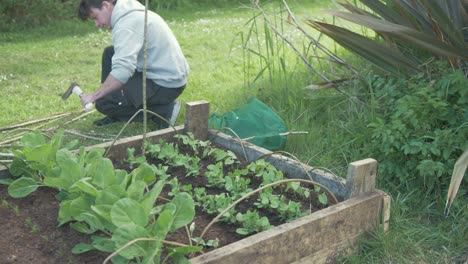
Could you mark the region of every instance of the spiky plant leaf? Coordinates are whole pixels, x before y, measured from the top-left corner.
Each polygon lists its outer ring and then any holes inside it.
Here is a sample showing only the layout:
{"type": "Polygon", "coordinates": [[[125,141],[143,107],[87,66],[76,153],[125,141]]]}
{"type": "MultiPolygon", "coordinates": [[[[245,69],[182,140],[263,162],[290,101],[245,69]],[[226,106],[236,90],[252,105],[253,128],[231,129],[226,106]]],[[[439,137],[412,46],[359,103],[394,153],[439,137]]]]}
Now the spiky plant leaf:
{"type": "Polygon", "coordinates": [[[416,46],[421,49],[427,50],[435,54],[450,57],[459,57],[464,59],[468,59],[468,54],[466,50],[461,50],[456,47],[440,41],[432,36],[422,33],[411,28],[379,19],[363,15],[333,10],[328,10],[327,12],[333,15],[347,20],[374,30],[374,31],[386,33],[392,37],[416,46]]]}
{"type": "Polygon", "coordinates": [[[387,71],[398,75],[402,75],[401,68],[411,73],[418,71],[417,64],[414,60],[402,55],[399,51],[390,47],[386,46],[348,30],[330,24],[309,20],[305,22],[330,37],[347,49],[370,61],[379,67],[387,71]]]}

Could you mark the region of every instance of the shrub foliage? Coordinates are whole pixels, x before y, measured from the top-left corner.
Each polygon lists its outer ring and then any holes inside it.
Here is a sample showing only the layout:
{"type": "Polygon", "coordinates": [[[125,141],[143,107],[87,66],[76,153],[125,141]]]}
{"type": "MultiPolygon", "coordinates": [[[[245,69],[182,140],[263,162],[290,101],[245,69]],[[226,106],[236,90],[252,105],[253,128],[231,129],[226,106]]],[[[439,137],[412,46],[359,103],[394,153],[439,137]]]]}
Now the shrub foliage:
{"type": "MultiPolygon", "coordinates": [[[[76,17],[77,9],[79,4],[79,0],[36,0],[32,1],[28,0],[2,0],[0,3],[0,31],[6,31],[29,28],[76,17]]],[[[209,0],[148,0],[149,10],[165,10],[179,8],[213,6],[223,6],[229,4],[234,4],[246,3],[250,0],[240,0],[236,1],[222,0],[213,1],[209,0]]],[[[145,4],[145,0],[137,0],[143,4],[145,4]]]]}
{"type": "Polygon", "coordinates": [[[50,0],[36,0],[32,1],[26,0],[2,0],[0,3],[0,13],[2,14],[0,17],[0,31],[6,31],[15,28],[28,28],[32,26],[38,26],[47,23],[73,17],[75,14],[78,2],[71,0],[62,0],[58,1],[50,0]]]}
{"type": "Polygon", "coordinates": [[[415,75],[407,79],[379,76],[373,78],[372,85],[375,95],[376,118],[369,126],[372,130],[372,145],[373,151],[380,163],[379,167],[381,175],[385,175],[385,180],[393,185],[421,190],[433,194],[439,194],[447,189],[454,164],[458,158],[468,146],[468,116],[466,112],[468,108],[468,81],[461,70],[455,71],[443,65],[438,65],[437,71],[415,75]]]}

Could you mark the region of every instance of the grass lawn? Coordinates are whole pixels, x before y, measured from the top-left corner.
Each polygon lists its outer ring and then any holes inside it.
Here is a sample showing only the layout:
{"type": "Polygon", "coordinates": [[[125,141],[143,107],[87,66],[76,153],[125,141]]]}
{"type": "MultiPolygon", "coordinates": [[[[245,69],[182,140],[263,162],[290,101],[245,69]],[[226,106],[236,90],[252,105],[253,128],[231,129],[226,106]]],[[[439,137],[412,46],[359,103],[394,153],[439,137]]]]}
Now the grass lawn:
{"type": "MultiPolygon", "coordinates": [[[[175,33],[190,64],[191,71],[187,88],[180,99],[185,102],[203,100],[209,101],[212,112],[223,113],[233,109],[252,96],[258,96],[278,112],[291,130],[308,131],[308,135],[299,135],[288,138],[287,150],[305,162],[318,167],[323,167],[339,175],[345,175],[348,164],[357,159],[367,158],[362,150],[352,147],[360,141],[367,139],[366,126],[370,115],[366,106],[354,97],[350,97],[331,90],[311,94],[304,91],[303,87],[317,81],[303,66],[293,51],[287,47],[276,46],[272,53],[284,54],[286,68],[281,75],[254,81],[257,75],[270,61],[254,55],[254,44],[260,50],[267,44],[255,37],[264,37],[262,24],[253,26],[247,22],[257,13],[248,8],[235,5],[230,7],[159,12],[175,33]],[[252,52],[246,52],[243,46],[248,46],[252,52]]],[[[85,23],[75,19],[19,32],[0,33],[0,102],[2,110],[0,128],[60,113],[74,112],[61,118],[26,126],[27,129],[55,127],[59,125],[67,129],[69,138],[78,138],[83,145],[90,145],[113,139],[120,131],[122,124],[115,124],[104,127],[94,127],[92,121],[103,116],[95,111],[84,115],[78,98],[73,96],[64,102],[60,96],[72,81],[76,81],[84,91],[93,91],[99,87],[101,55],[103,48],[111,44],[110,32],[96,28],[92,22],[85,23]]],[[[350,263],[468,263],[468,248],[466,195],[462,195],[460,205],[454,208],[451,216],[446,217],[441,214],[440,206],[443,202],[443,197],[435,205],[414,193],[401,193],[396,189],[385,186],[383,179],[378,186],[392,194],[392,200],[390,232],[386,234],[376,233],[371,241],[363,241],[360,253],[342,261],[350,263]]],[[[306,17],[321,18],[320,10],[330,4],[326,1],[312,2],[291,1],[290,5],[297,18],[302,20],[306,17]]],[[[0,132],[0,152],[8,152],[12,146],[9,141],[25,132],[24,128],[0,132]]],[[[123,136],[141,134],[143,130],[141,123],[133,123],[124,131],[123,136]]],[[[346,92],[354,92],[360,87],[350,87],[346,92]]],[[[334,50],[335,46],[331,43],[329,49],[334,50]]],[[[345,57],[350,54],[340,51],[345,57]]]]}

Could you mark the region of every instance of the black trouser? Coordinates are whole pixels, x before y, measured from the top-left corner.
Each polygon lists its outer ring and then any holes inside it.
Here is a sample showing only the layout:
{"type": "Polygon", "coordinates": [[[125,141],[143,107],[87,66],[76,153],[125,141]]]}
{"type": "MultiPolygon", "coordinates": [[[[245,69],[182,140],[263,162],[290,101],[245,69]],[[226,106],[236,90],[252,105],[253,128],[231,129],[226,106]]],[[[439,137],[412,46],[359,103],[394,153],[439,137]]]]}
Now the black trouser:
{"type": "MultiPolygon", "coordinates": [[[[143,80],[141,72],[137,72],[124,84],[123,88],[116,91],[96,101],[95,106],[97,110],[103,114],[115,119],[126,121],[138,111],[143,108],[142,93],[143,80]]],[[[148,79],[146,81],[147,109],[167,119],[171,117],[174,102],[184,90],[185,86],[177,88],[168,88],[157,85],[152,80],[148,79]]],[[[102,60],[101,82],[104,82],[111,71],[112,63],[112,57],[115,49],[111,46],[104,49],[102,60]]],[[[165,124],[160,118],[155,117],[151,119],[154,119],[158,125],[165,124]]],[[[143,113],[138,115],[137,120],[142,120],[143,113]]],[[[148,117],[152,117],[153,115],[148,114],[148,117]]]]}

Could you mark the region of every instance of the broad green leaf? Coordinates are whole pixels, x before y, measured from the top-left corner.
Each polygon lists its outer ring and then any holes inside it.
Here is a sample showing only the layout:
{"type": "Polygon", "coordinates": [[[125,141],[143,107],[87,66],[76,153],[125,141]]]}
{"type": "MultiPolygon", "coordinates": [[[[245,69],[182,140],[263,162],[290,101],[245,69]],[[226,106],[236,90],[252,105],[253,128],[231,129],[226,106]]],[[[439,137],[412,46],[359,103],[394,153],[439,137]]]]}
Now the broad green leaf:
{"type": "Polygon", "coordinates": [[[236,233],[243,235],[247,235],[251,233],[250,232],[248,229],[244,228],[237,228],[236,231],[236,233]]]}
{"type": "Polygon", "coordinates": [[[122,187],[122,188],[126,189],[127,185],[129,181],[130,177],[126,171],[124,170],[115,169],[114,171],[115,175],[115,184],[121,185],[122,187]]]}
{"type": "Polygon", "coordinates": [[[94,164],[96,166],[92,166],[88,172],[87,172],[89,176],[93,177],[93,184],[97,185],[98,187],[103,188],[107,187],[107,186],[115,184],[115,177],[114,168],[112,163],[109,159],[105,158],[101,158],[98,162],[94,164]]]}
{"type": "Polygon", "coordinates": [[[112,260],[112,264],[129,264],[129,260],[119,255],[115,255],[117,256],[112,257],[111,262],[112,260]]]}
{"type": "Polygon", "coordinates": [[[87,213],[83,213],[77,217],[76,216],[76,220],[84,222],[88,224],[90,228],[88,235],[89,234],[94,232],[97,230],[104,230],[104,226],[100,219],[95,215],[91,212],[85,212],[87,213]]]}
{"type": "MultiPolygon", "coordinates": [[[[172,253],[171,256],[173,263],[184,264],[188,264],[192,263],[182,254],[178,253],[172,253]]],[[[196,252],[198,251],[193,251],[196,252]]]]}
{"type": "Polygon", "coordinates": [[[193,199],[188,193],[182,192],[176,195],[171,202],[176,206],[176,211],[173,216],[174,216],[174,220],[172,225],[169,231],[174,231],[181,227],[186,225],[192,222],[195,215],[195,205],[193,199]]]}
{"type": "Polygon", "coordinates": [[[22,177],[12,182],[8,187],[8,191],[9,195],[15,198],[19,198],[24,197],[35,191],[38,188],[38,184],[34,179],[25,177],[22,177]]]}
{"type": "Polygon", "coordinates": [[[108,223],[112,223],[111,215],[112,205],[108,204],[101,204],[99,205],[92,205],[91,208],[98,216],[108,221],[110,222],[108,223]]]}
{"type": "Polygon", "coordinates": [[[6,185],[10,185],[14,180],[15,179],[8,178],[6,179],[0,179],[0,184],[6,185]]]}
{"type": "Polygon", "coordinates": [[[70,155],[70,151],[62,149],[57,152],[56,159],[57,163],[61,169],[59,177],[63,178],[68,185],[69,182],[69,186],[66,186],[62,188],[67,189],[75,182],[79,180],[82,176],[82,168],[77,161],[75,157],[70,155]]]}
{"type": "Polygon", "coordinates": [[[110,238],[98,236],[93,236],[91,237],[92,241],[92,245],[98,250],[111,253],[115,251],[116,250],[114,241],[110,238]]]}
{"type": "Polygon", "coordinates": [[[70,160],[77,162],[77,157],[70,151],[65,149],[61,149],[57,151],[56,154],[55,158],[58,164],[65,164],[70,160]]]}
{"type": "Polygon", "coordinates": [[[74,230],[78,232],[86,234],[90,234],[94,232],[95,230],[90,229],[90,226],[83,222],[73,222],[72,224],[71,222],[69,226],[74,230]]]}
{"type": "Polygon", "coordinates": [[[72,178],[62,177],[45,177],[43,181],[43,183],[45,186],[52,187],[57,189],[61,189],[66,190],[68,191],[71,186],[74,182],[72,178]]]}
{"type": "Polygon", "coordinates": [[[22,158],[16,157],[13,160],[12,164],[10,165],[9,172],[10,172],[12,176],[18,177],[25,174],[30,170],[28,167],[28,163],[24,160],[22,158]]]}
{"type": "Polygon", "coordinates": [[[91,164],[96,160],[101,159],[105,151],[105,149],[103,148],[94,148],[87,152],[87,153],[85,157],[85,163],[87,164],[91,164]]]}
{"type": "MultiPolygon", "coordinates": [[[[71,150],[76,149],[79,145],[79,140],[75,139],[73,140],[72,140],[64,145],[63,148],[71,150]]],[[[81,148],[83,148],[82,145],[81,148]]]]}
{"type": "Polygon", "coordinates": [[[21,138],[20,141],[22,145],[26,148],[30,149],[40,145],[42,145],[46,143],[45,137],[39,132],[41,131],[34,131],[29,133],[28,133],[21,138]]]}
{"type": "Polygon", "coordinates": [[[191,253],[200,252],[202,249],[202,247],[192,246],[179,246],[181,247],[172,248],[168,248],[168,251],[181,254],[183,255],[187,255],[191,253]]]}
{"type": "Polygon", "coordinates": [[[117,202],[112,206],[111,213],[111,219],[112,223],[118,227],[124,225],[129,224],[133,224],[144,227],[148,223],[148,219],[147,214],[145,214],[144,208],[136,201],[129,198],[123,198],[117,202]]]}
{"type": "Polygon", "coordinates": [[[51,146],[49,145],[41,145],[33,148],[28,151],[24,152],[27,159],[27,160],[31,162],[31,161],[39,163],[38,165],[47,165],[49,160],[48,158],[51,151],[51,146]]]}
{"type": "MultiPolygon", "coordinates": [[[[119,249],[126,245],[130,242],[140,238],[149,238],[149,234],[147,232],[142,226],[131,224],[127,224],[117,228],[112,236],[112,240],[115,244],[116,248],[119,249]]],[[[135,257],[144,256],[148,254],[147,250],[154,244],[154,242],[148,241],[141,241],[133,243],[130,247],[129,245],[118,254],[128,259],[131,259],[135,257]]]]}
{"type": "Polygon", "coordinates": [[[318,198],[320,203],[324,205],[327,205],[328,203],[328,199],[325,193],[323,193],[319,195],[318,198]]]}
{"type": "Polygon", "coordinates": [[[96,197],[98,193],[98,190],[88,181],[92,181],[90,177],[86,177],[81,179],[75,183],[70,187],[70,191],[79,190],[85,193],[89,194],[94,197],[96,197]]]}
{"type": "Polygon", "coordinates": [[[107,187],[101,191],[98,192],[96,196],[95,205],[99,205],[103,204],[112,205],[116,202],[122,198],[123,198],[127,197],[127,193],[121,186],[117,185],[113,185],[107,187]]]}
{"type": "Polygon", "coordinates": [[[72,252],[74,254],[81,254],[95,249],[93,245],[84,243],[79,243],[73,247],[72,252]]]}
{"type": "Polygon", "coordinates": [[[68,200],[61,203],[60,206],[58,216],[60,224],[62,224],[74,219],[80,215],[87,212],[91,211],[91,209],[92,201],[89,200],[82,196],[80,196],[73,200],[68,200]]]}
{"type": "Polygon", "coordinates": [[[58,213],[58,217],[59,225],[60,226],[72,220],[73,220],[72,212],[71,209],[71,205],[72,201],[71,200],[67,200],[62,202],[61,201],[58,213]]]}
{"type": "Polygon", "coordinates": [[[148,215],[154,206],[156,201],[160,194],[166,182],[165,180],[159,180],[153,187],[150,191],[145,194],[141,203],[144,209],[146,214],[148,215]]]}
{"type": "Polygon", "coordinates": [[[156,169],[154,165],[150,165],[147,163],[143,163],[136,169],[135,170],[135,176],[133,180],[135,181],[140,180],[144,181],[148,185],[153,183],[156,179],[155,175],[156,173],[156,169]]]}
{"type": "Polygon", "coordinates": [[[148,185],[144,182],[140,180],[135,180],[137,181],[132,182],[128,188],[127,190],[128,198],[130,198],[136,201],[140,201],[142,199],[145,189],[147,186],[148,185]]]}
{"type": "Polygon", "coordinates": [[[155,222],[149,226],[147,230],[148,230],[151,235],[152,236],[160,239],[164,239],[167,235],[169,231],[171,226],[173,225],[173,221],[174,219],[173,214],[176,210],[176,209],[175,205],[171,203],[167,203],[164,207],[164,209],[160,214],[155,222]]]}
{"type": "Polygon", "coordinates": [[[57,130],[52,137],[49,142],[50,147],[50,151],[47,158],[49,160],[55,160],[56,156],[56,154],[61,146],[64,133],[65,130],[62,128],[58,130],[57,130]]]}

